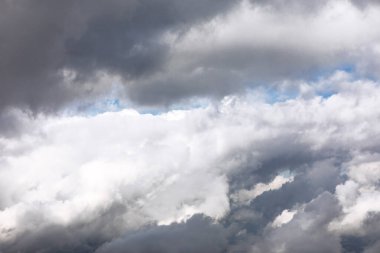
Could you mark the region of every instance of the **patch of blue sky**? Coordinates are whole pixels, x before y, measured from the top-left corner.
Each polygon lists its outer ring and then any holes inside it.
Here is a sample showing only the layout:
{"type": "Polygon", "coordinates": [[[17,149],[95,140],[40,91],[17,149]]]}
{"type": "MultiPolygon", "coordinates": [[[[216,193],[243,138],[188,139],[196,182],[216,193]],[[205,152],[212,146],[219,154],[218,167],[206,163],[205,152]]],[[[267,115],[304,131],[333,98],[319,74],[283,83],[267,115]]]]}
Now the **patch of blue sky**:
{"type": "Polygon", "coordinates": [[[363,79],[375,82],[378,82],[379,80],[379,76],[377,72],[365,71],[367,72],[359,72],[354,64],[344,64],[340,66],[339,66],[337,70],[345,71],[345,72],[349,73],[352,77],[352,79],[363,79]]]}
{"type": "Polygon", "coordinates": [[[352,76],[356,76],[356,68],[355,64],[349,63],[345,63],[337,66],[331,67],[323,68],[316,70],[311,71],[310,74],[308,74],[306,79],[309,81],[318,81],[325,78],[330,76],[334,74],[335,72],[339,71],[343,71],[348,73],[352,75],[352,76]]]}
{"type": "Polygon", "coordinates": [[[142,114],[160,115],[161,114],[166,113],[170,111],[177,110],[190,110],[206,108],[210,105],[210,101],[207,99],[194,98],[183,102],[178,103],[174,103],[173,105],[166,107],[153,107],[137,108],[137,111],[142,114]]]}
{"type": "Polygon", "coordinates": [[[322,90],[324,91],[319,91],[318,90],[317,95],[320,96],[325,99],[329,98],[334,95],[338,93],[337,91],[329,90],[322,90]]]}
{"type": "Polygon", "coordinates": [[[288,179],[292,178],[296,175],[295,174],[292,170],[288,169],[284,170],[278,174],[281,176],[288,179]]]}
{"type": "MultiPolygon", "coordinates": [[[[290,99],[294,99],[300,96],[300,91],[297,87],[297,85],[293,86],[289,86],[289,88],[280,88],[276,85],[263,85],[258,88],[253,88],[248,91],[252,93],[259,92],[264,93],[264,99],[266,103],[273,104],[279,102],[283,102],[290,99]]],[[[322,80],[326,80],[338,71],[342,71],[348,73],[354,79],[359,78],[354,64],[346,63],[348,64],[343,64],[335,68],[331,68],[321,69],[317,71],[313,71],[313,73],[306,76],[303,80],[311,85],[316,84],[322,80]]],[[[316,96],[320,96],[325,99],[337,94],[338,91],[333,88],[326,87],[325,89],[315,89],[314,91],[316,96]]],[[[371,78],[367,80],[372,80],[371,78]]]]}
{"type": "Polygon", "coordinates": [[[86,104],[82,105],[78,107],[78,111],[87,116],[93,116],[107,112],[113,112],[120,111],[129,107],[126,103],[121,102],[121,100],[117,98],[105,98],[94,103],[86,104]]]}
{"type": "Polygon", "coordinates": [[[159,107],[155,108],[156,107],[150,107],[148,108],[137,108],[137,111],[141,114],[146,114],[153,115],[155,116],[160,115],[168,111],[166,110],[168,109],[164,109],[159,107]]]}
{"type": "MultiPolygon", "coordinates": [[[[125,109],[133,109],[142,114],[160,115],[172,110],[187,110],[205,108],[209,106],[211,102],[207,99],[202,99],[196,98],[177,103],[167,107],[163,106],[137,106],[125,101],[120,100],[116,95],[117,94],[116,90],[108,97],[94,103],[82,106],[80,110],[86,115],[91,116],[111,111],[119,111],[125,109]]],[[[266,103],[272,104],[285,101],[291,99],[295,99],[300,96],[299,89],[295,88],[282,89],[275,85],[261,85],[257,88],[251,88],[247,90],[247,92],[253,94],[261,93],[266,103]]],[[[305,78],[306,81],[311,83],[326,79],[338,71],[343,71],[349,73],[355,79],[357,77],[355,64],[347,63],[347,64],[343,64],[335,68],[321,69],[312,73],[305,78]]],[[[326,99],[336,94],[338,92],[333,89],[325,89],[321,90],[315,90],[315,95],[320,96],[326,99]]]]}
{"type": "MultiPolygon", "coordinates": [[[[265,102],[271,104],[277,103],[280,102],[284,102],[288,100],[300,98],[300,94],[299,92],[294,90],[285,92],[274,89],[271,89],[267,91],[265,98],[265,102]]],[[[325,99],[329,98],[334,95],[338,92],[334,90],[322,90],[320,91],[316,91],[314,95],[319,96],[325,99]]]]}
{"type": "Polygon", "coordinates": [[[206,99],[191,99],[180,103],[176,103],[170,106],[165,107],[163,106],[142,106],[134,105],[130,103],[123,101],[118,98],[109,98],[109,97],[90,104],[80,106],[82,107],[78,110],[87,116],[93,116],[107,112],[113,112],[120,111],[124,109],[132,109],[136,111],[141,114],[160,115],[168,112],[174,110],[190,110],[197,109],[206,108],[210,105],[210,101],[206,99]]]}
{"type": "Polygon", "coordinates": [[[196,99],[192,99],[186,102],[175,104],[172,107],[171,105],[171,110],[187,110],[200,109],[207,108],[210,104],[211,103],[209,99],[208,99],[194,98],[196,99]]]}
{"type": "Polygon", "coordinates": [[[356,72],[356,66],[353,64],[345,64],[341,65],[339,68],[338,66],[338,70],[344,71],[348,73],[353,74],[356,72]]]}
{"type": "Polygon", "coordinates": [[[249,89],[247,92],[251,94],[259,93],[263,99],[264,99],[265,103],[272,104],[280,102],[283,102],[290,99],[294,99],[298,97],[300,93],[293,89],[290,89],[285,91],[275,87],[276,86],[271,86],[273,87],[262,87],[254,89],[249,89]]]}

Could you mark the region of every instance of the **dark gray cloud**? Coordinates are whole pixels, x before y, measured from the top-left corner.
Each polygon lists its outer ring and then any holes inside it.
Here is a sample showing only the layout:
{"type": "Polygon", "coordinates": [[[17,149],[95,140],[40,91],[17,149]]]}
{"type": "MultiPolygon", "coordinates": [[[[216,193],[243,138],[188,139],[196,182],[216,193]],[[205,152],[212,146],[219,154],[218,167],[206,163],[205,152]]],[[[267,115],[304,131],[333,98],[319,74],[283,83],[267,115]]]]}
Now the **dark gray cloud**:
{"type": "Polygon", "coordinates": [[[10,106],[16,106],[25,107],[34,111],[38,110],[53,111],[67,102],[83,97],[96,95],[96,87],[83,87],[84,79],[94,81],[94,73],[101,71],[118,74],[127,78],[136,78],[159,70],[167,55],[168,45],[160,42],[160,36],[165,32],[172,31],[176,33],[182,32],[199,22],[204,21],[223,12],[235,2],[227,0],[219,1],[210,0],[206,1],[127,1],[63,1],[4,1],[0,1],[0,109],[10,106]],[[75,78],[71,80],[69,86],[65,84],[63,72],[66,68],[75,72],[75,78]]]}
{"type": "Polygon", "coordinates": [[[250,0],[253,4],[261,6],[263,6],[270,9],[279,10],[292,13],[299,13],[310,14],[310,12],[318,12],[325,4],[329,2],[329,0],[320,0],[322,1],[314,0],[288,0],[290,1],[282,0],[271,0],[267,1],[263,0],[250,0]]]}
{"type": "Polygon", "coordinates": [[[214,224],[211,219],[196,214],[185,223],[175,223],[168,226],[154,226],[150,228],[146,228],[133,233],[127,234],[122,237],[105,244],[95,252],[100,253],[126,253],[130,252],[137,253],[147,253],[151,252],[164,253],[171,253],[184,252],[188,253],[207,252],[215,253],[224,252],[227,247],[227,231],[219,224],[214,224]]]}
{"type": "Polygon", "coordinates": [[[10,109],[4,109],[0,115],[0,124],[1,134],[3,137],[7,137],[9,138],[13,137],[16,133],[18,134],[24,130],[25,124],[24,120],[23,119],[25,118],[25,114],[19,111],[10,109]]]}
{"type": "MultiPolygon", "coordinates": [[[[241,24],[238,18],[243,9],[236,10],[241,0],[173,1],[168,0],[156,1],[90,1],[86,0],[76,1],[10,1],[2,0],[0,5],[0,110],[14,106],[37,112],[53,112],[70,102],[90,100],[111,90],[113,85],[109,82],[99,84],[97,73],[104,72],[112,76],[120,76],[127,92],[116,96],[126,97],[138,104],[163,106],[194,96],[219,97],[241,91],[248,87],[276,82],[285,79],[314,78],[316,74],[347,64],[355,64],[353,56],[355,52],[362,56],[362,51],[352,51],[350,45],[364,48],[374,43],[374,36],[364,31],[356,37],[369,37],[364,41],[342,36],[342,40],[334,38],[336,33],[325,29],[322,33],[314,32],[326,26],[322,17],[318,24],[318,12],[326,9],[326,1],[251,1],[252,5],[244,9],[259,9],[250,22],[241,24]],[[191,40],[186,39],[191,32],[202,31],[204,22],[215,19],[217,25],[204,33],[200,33],[191,40]],[[307,30],[296,20],[303,16],[307,24],[315,14],[317,21],[313,29],[307,30]],[[241,31],[219,38],[218,33],[230,24],[232,30],[241,31]],[[181,40],[190,43],[190,48],[182,48],[181,40]],[[284,22],[270,18],[283,15],[284,22]],[[297,40],[291,40],[294,34],[300,35],[297,40]],[[204,43],[204,37],[212,38],[204,43]],[[225,39],[234,42],[224,44],[225,39]],[[165,39],[170,33],[171,39],[165,39]],[[290,10],[298,10],[295,14],[290,10]],[[251,33],[256,35],[246,37],[251,33]],[[309,46],[314,41],[315,46],[309,46]]],[[[370,48],[366,52],[372,55],[370,48]]],[[[344,29],[338,25],[336,29],[344,29]]]]}
{"type": "Polygon", "coordinates": [[[358,252],[371,253],[378,252],[380,248],[380,233],[379,224],[380,226],[379,214],[378,212],[369,213],[369,215],[365,220],[362,227],[360,232],[343,234],[342,239],[342,244],[344,251],[348,253],[350,252],[354,253],[358,252]]]}
{"type": "MultiPolygon", "coordinates": [[[[216,223],[210,218],[200,215],[195,215],[185,222],[181,223],[175,223],[165,226],[151,225],[143,227],[137,230],[131,231],[121,234],[121,229],[117,222],[123,208],[119,206],[108,210],[102,213],[101,217],[88,223],[84,223],[79,221],[75,224],[69,226],[55,225],[47,225],[34,230],[27,231],[18,236],[16,240],[9,242],[0,244],[0,252],[21,252],[25,253],[40,252],[52,253],[56,252],[69,253],[73,252],[88,253],[92,252],[107,253],[131,252],[136,253],[160,252],[164,253],[190,252],[188,253],[205,252],[219,253],[226,250],[228,243],[228,230],[224,228],[221,224],[216,223]]],[[[38,223],[38,217],[33,217],[29,216],[28,219],[35,219],[38,223]]]]}
{"type": "Polygon", "coordinates": [[[118,221],[125,210],[124,205],[116,204],[105,210],[99,210],[100,218],[92,219],[84,221],[79,218],[76,222],[66,226],[51,223],[46,220],[45,217],[38,212],[33,212],[24,217],[24,221],[33,224],[29,229],[20,234],[12,240],[0,244],[0,252],[21,252],[25,253],[40,252],[52,253],[55,252],[69,253],[74,252],[88,253],[93,252],[100,246],[118,235],[123,231],[118,221]]]}
{"type": "Polygon", "coordinates": [[[336,200],[330,193],[324,193],[306,205],[303,211],[295,215],[294,219],[290,222],[277,229],[270,228],[263,233],[262,240],[259,240],[255,245],[254,243],[252,252],[258,253],[265,252],[277,252],[277,250],[287,253],[315,253],[319,252],[334,253],[341,252],[341,247],[339,237],[329,232],[326,226],[334,217],[339,214],[340,209],[336,200]]]}

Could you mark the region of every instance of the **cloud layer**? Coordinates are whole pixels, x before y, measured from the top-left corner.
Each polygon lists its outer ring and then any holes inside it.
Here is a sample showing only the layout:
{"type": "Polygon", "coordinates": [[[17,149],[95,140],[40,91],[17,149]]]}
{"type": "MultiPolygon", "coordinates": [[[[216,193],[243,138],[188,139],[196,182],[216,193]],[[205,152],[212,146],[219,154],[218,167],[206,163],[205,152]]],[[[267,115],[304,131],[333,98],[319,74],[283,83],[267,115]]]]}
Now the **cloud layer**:
{"type": "Polygon", "coordinates": [[[271,0],[267,1],[251,0],[130,0],[68,1],[46,0],[0,0],[0,253],[29,252],[137,253],[220,252],[287,253],[339,252],[374,253],[380,250],[379,230],[380,194],[380,111],[380,61],[380,2],[348,0],[271,0]]]}
{"type": "Polygon", "coordinates": [[[365,223],[380,209],[378,205],[378,117],[380,89],[377,83],[370,81],[350,81],[348,74],[336,73],[332,78],[311,85],[310,90],[327,82],[333,87],[335,82],[341,84],[336,94],[326,98],[316,95],[309,98],[300,97],[270,104],[257,97],[227,97],[220,103],[203,108],[174,111],[157,115],[139,113],[133,110],[104,113],[89,117],[77,116],[30,119],[36,127],[21,138],[2,139],[0,216],[1,232],[0,249],[4,252],[56,252],[59,248],[66,252],[181,252],[220,252],[225,251],[280,252],[319,252],[321,243],[325,246],[324,252],[341,252],[347,245],[341,241],[348,236],[373,239],[363,242],[363,247],[369,252],[375,248],[377,241],[365,223]]]}
{"type": "Polygon", "coordinates": [[[53,112],[68,104],[90,101],[113,90],[119,84],[125,90],[117,96],[141,105],[169,105],[193,97],[221,97],[241,91],[248,87],[273,84],[282,80],[315,78],[317,73],[333,71],[337,68],[351,68],[360,75],[378,77],[379,33],[374,27],[379,26],[379,9],[374,2],[326,1],[243,1],[233,0],[183,1],[179,2],[166,0],[158,1],[92,1],[83,0],[79,1],[0,1],[1,17],[0,34],[1,38],[0,107],[2,111],[9,107],[19,107],[37,112],[53,112]],[[104,75],[120,77],[119,81],[101,79],[104,75]]]}

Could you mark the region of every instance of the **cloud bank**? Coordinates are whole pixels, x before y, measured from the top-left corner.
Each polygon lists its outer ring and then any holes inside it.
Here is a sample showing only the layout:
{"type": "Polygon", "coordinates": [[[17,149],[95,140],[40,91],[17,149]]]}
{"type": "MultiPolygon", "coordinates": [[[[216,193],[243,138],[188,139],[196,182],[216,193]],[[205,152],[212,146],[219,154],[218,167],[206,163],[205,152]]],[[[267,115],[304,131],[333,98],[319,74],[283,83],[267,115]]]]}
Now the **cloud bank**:
{"type": "Polygon", "coordinates": [[[0,248],[3,252],[79,252],[319,252],[322,243],[326,252],[349,251],[351,246],[342,242],[349,236],[362,240],[362,247],[369,252],[377,247],[378,242],[367,222],[380,210],[378,203],[378,126],[380,86],[372,81],[350,81],[348,74],[337,73],[328,80],[309,85],[312,90],[325,82],[341,84],[337,93],[329,97],[314,96],[310,98],[299,97],[271,104],[259,97],[243,96],[227,97],[218,104],[211,104],[207,107],[172,111],[158,115],[142,114],[130,109],[90,116],[47,117],[29,120],[37,127],[20,138],[2,138],[0,215],[1,233],[0,248]]]}
{"type": "Polygon", "coordinates": [[[372,253],[380,251],[380,187],[380,111],[380,61],[380,5],[380,1],[332,0],[315,1],[291,0],[205,0],[109,1],[0,0],[0,253],[58,252],[109,253],[247,252],[258,253],[372,253]]]}
{"type": "Polygon", "coordinates": [[[379,9],[375,1],[243,1],[234,0],[182,1],[99,1],[4,1],[0,2],[1,70],[0,74],[1,90],[0,108],[19,107],[36,112],[53,112],[78,101],[91,101],[113,90],[114,86],[121,86],[124,91],[117,95],[138,105],[166,106],[193,97],[221,97],[243,91],[247,88],[262,85],[272,85],[285,79],[306,79],[315,78],[317,73],[333,71],[337,68],[351,68],[360,75],[378,77],[379,33],[374,27],[380,26],[379,9]],[[117,81],[101,79],[103,75],[121,78],[117,81]]]}

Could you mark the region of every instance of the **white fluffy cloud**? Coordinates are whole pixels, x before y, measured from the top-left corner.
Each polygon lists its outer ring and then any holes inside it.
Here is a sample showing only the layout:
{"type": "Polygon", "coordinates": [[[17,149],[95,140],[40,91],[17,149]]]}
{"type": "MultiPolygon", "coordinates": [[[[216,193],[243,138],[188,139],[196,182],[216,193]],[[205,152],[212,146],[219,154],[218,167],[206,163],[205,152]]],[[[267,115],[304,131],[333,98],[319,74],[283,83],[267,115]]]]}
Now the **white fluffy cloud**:
{"type": "MultiPolygon", "coordinates": [[[[198,213],[222,220],[231,211],[230,198],[243,195],[243,202],[258,198],[268,192],[279,191],[287,185],[298,181],[295,177],[283,176],[289,172],[296,177],[305,167],[300,150],[310,153],[317,160],[338,159],[337,153],[343,155],[349,169],[339,171],[349,177],[349,181],[337,187],[336,196],[343,208],[343,218],[335,220],[339,225],[362,221],[369,211],[379,211],[376,184],[378,180],[378,158],[364,156],[378,147],[379,125],[380,87],[371,81],[352,81],[348,79],[336,87],[337,93],[327,98],[316,96],[305,98],[301,97],[271,104],[248,97],[227,97],[219,103],[208,107],[174,111],[157,115],[143,114],[128,109],[116,112],[108,112],[89,117],[75,116],[39,118],[31,121],[36,127],[21,138],[1,139],[2,149],[0,176],[1,197],[0,208],[0,235],[3,242],[11,239],[24,231],[37,230],[49,224],[68,226],[77,222],[89,223],[101,217],[101,213],[119,204],[124,207],[118,221],[122,231],[134,229],[153,223],[163,225],[183,221],[198,213]],[[248,165],[257,176],[267,174],[270,180],[252,182],[240,188],[232,184],[232,179],[248,165]],[[301,161],[292,165],[280,164],[274,169],[262,165],[282,157],[301,161]]],[[[308,173],[311,186],[325,179],[324,163],[316,163],[308,173]]],[[[274,229],[290,221],[294,214],[284,207],[274,219],[274,229]]],[[[335,78],[332,77],[313,86],[317,89],[335,78]]]]}
{"type": "Polygon", "coordinates": [[[360,155],[347,165],[348,177],[349,179],[343,184],[337,186],[336,194],[343,208],[343,214],[330,225],[330,229],[343,233],[350,233],[348,232],[360,233],[363,224],[371,213],[376,213],[380,212],[380,191],[378,185],[380,178],[379,171],[380,173],[380,162],[379,157],[368,154],[360,155]]]}
{"type": "Polygon", "coordinates": [[[0,253],[69,252],[145,253],[208,252],[302,253],[309,252],[380,252],[380,74],[380,2],[376,0],[159,0],[41,1],[0,1],[0,253]]]}
{"type": "Polygon", "coordinates": [[[232,199],[240,205],[243,204],[248,204],[257,197],[267,191],[276,190],[280,189],[284,184],[288,183],[293,181],[293,177],[286,177],[281,175],[277,175],[271,182],[267,184],[263,183],[256,184],[253,189],[248,190],[246,189],[241,190],[232,196],[232,199]]]}

